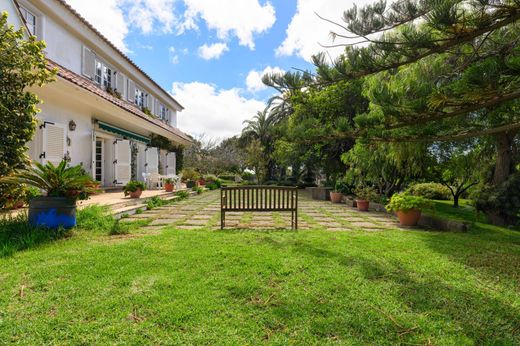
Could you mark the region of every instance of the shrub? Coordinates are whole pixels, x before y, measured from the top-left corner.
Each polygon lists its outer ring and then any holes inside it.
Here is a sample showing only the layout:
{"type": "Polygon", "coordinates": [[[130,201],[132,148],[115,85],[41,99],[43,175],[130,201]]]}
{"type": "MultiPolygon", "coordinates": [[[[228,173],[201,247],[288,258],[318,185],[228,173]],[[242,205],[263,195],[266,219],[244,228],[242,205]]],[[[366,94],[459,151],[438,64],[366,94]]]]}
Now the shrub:
{"type": "Polygon", "coordinates": [[[189,193],[186,191],[180,191],[176,193],[176,196],[178,196],[180,200],[185,199],[189,197],[189,193]]]}
{"type": "Polygon", "coordinates": [[[199,173],[192,169],[186,168],[182,170],[182,177],[184,181],[188,181],[192,180],[193,181],[197,180],[201,177],[199,173]]]}
{"type": "Polygon", "coordinates": [[[155,196],[153,197],[147,201],[147,209],[150,210],[166,205],[168,202],[164,200],[157,196],[155,196]]]}
{"type": "Polygon", "coordinates": [[[506,182],[499,186],[494,188],[490,187],[483,189],[476,201],[476,206],[479,211],[484,211],[490,218],[493,223],[497,225],[512,225],[516,226],[520,225],[520,171],[511,176],[506,182]]]}
{"type": "Polygon", "coordinates": [[[220,188],[220,186],[213,182],[213,183],[206,184],[206,188],[210,190],[216,190],[220,188]]]}
{"type": "Polygon", "coordinates": [[[144,191],[146,188],[144,182],[136,181],[131,181],[125,185],[123,189],[125,196],[129,195],[130,192],[135,192],[140,189],[142,191],[144,191]]]}
{"type": "Polygon", "coordinates": [[[202,194],[204,190],[202,190],[204,189],[200,187],[196,187],[195,190],[196,193],[200,195],[201,194],[202,194]]]}
{"type": "Polygon", "coordinates": [[[450,200],[452,196],[450,191],[448,187],[438,183],[429,182],[431,183],[421,183],[415,184],[409,187],[406,191],[410,195],[422,197],[427,199],[440,200],[450,200]]]}
{"type": "Polygon", "coordinates": [[[206,174],[208,175],[204,175],[203,178],[206,182],[210,182],[210,183],[215,181],[218,180],[217,176],[212,174],[206,174]]]}
{"type": "Polygon", "coordinates": [[[370,201],[374,201],[378,200],[379,196],[377,190],[373,187],[361,185],[353,190],[356,196],[360,199],[370,201]]]}
{"type": "Polygon", "coordinates": [[[223,180],[230,181],[234,182],[236,178],[236,175],[231,173],[229,173],[219,174],[218,178],[223,180]]]}
{"type": "Polygon", "coordinates": [[[391,198],[390,202],[386,207],[387,211],[391,212],[402,211],[406,212],[412,210],[421,210],[429,206],[429,202],[424,198],[419,196],[415,196],[405,193],[401,193],[399,194],[394,194],[391,198]]]}
{"type": "Polygon", "coordinates": [[[255,174],[254,174],[250,172],[244,172],[241,176],[242,179],[247,181],[251,181],[250,182],[255,180],[256,178],[255,174]]]}

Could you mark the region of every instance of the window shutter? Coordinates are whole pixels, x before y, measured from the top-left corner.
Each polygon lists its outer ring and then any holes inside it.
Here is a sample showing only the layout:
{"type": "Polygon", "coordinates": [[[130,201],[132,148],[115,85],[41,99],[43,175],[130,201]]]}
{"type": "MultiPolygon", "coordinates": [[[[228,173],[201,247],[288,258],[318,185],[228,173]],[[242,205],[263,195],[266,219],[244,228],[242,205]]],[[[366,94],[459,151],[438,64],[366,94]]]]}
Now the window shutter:
{"type": "Polygon", "coordinates": [[[134,82],[132,80],[128,79],[128,88],[127,97],[128,101],[132,102],[133,104],[135,101],[135,92],[136,86],[134,82]]]}
{"type": "Polygon", "coordinates": [[[116,91],[120,93],[123,98],[125,94],[124,91],[125,75],[120,72],[118,72],[116,73],[115,84],[116,91]]]}
{"type": "Polygon", "coordinates": [[[147,99],[147,103],[146,107],[150,110],[152,114],[154,114],[153,109],[154,99],[152,95],[150,94],[148,94],[147,99]]]}
{"type": "Polygon", "coordinates": [[[154,104],[155,104],[154,107],[154,113],[156,116],[160,116],[160,111],[159,100],[157,99],[155,99],[154,104]]]}
{"type": "Polygon", "coordinates": [[[115,175],[114,184],[117,185],[124,185],[128,183],[131,179],[131,153],[130,142],[127,140],[116,140],[114,143],[114,159],[115,157],[114,166],[114,177],[115,175]]]}
{"type": "Polygon", "coordinates": [[[63,159],[66,152],[66,128],[64,124],[53,124],[48,122],[43,125],[42,130],[43,152],[41,155],[42,163],[50,162],[57,166],[63,159]]]}
{"type": "Polygon", "coordinates": [[[91,79],[93,79],[95,74],[95,55],[93,51],[86,47],[83,47],[83,52],[82,71],[83,75],[91,79]]]}
{"type": "Polygon", "coordinates": [[[145,154],[145,169],[146,173],[159,173],[158,166],[159,155],[158,148],[150,147],[146,149],[145,154]]]}
{"type": "Polygon", "coordinates": [[[176,173],[176,153],[174,152],[168,152],[166,158],[166,175],[175,175],[176,173]]]}

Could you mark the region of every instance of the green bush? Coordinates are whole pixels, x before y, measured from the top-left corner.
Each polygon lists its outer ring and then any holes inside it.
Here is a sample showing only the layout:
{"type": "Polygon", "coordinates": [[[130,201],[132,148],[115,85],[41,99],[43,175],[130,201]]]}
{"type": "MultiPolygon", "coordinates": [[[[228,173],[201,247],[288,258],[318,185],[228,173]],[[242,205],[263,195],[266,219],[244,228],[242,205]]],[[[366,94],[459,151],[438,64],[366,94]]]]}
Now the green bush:
{"type": "Polygon", "coordinates": [[[135,192],[140,189],[143,191],[146,189],[144,182],[136,181],[131,181],[125,185],[123,189],[125,196],[129,195],[130,192],[135,192]]]}
{"type": "Polygon", "coordinates": [[[406,212],[412,210],[421,210],[429,206],[429,202],[424,198],[419,196],[415,196],[405,193],[401,193],[399,194],[394,194],[391,198],[390,202],[386,207],[387,211],[391,212],[402,211],[406,212]]]}
{"type": "Polygon", "coordinates": [[[415,184],[409,187],[406,191],[408,194],[434,200],[451,200],[452,196],[449,188],[439,183],[429,182],[431,183],[421,183],[415,184]]]}
{"type": "Polygon", "coordinates": [[[157,196],[155,196],[153,197],[147,201],[147,209],[150,210],[163,206],[169,203],[166,201],[157,196]]]}
{"type": "Polygon", "coordinates": [[[189,193],[186,191],[180,191],[176,193],[176,196],[178,196],[180,200],[185,199],[189,197],[189,193]]]}
{"type": "Polygon", "coordinates": [[[203,191],[203,188],[199,187],[197,187],[193,190],[198,194],[199,194],[199,195],[203,193],[204,189],[203,191]]]}
{"type": "Polygon", "coordinates": [[[354,189],[354,192],[358,199],[375,202],[379,199],[379,195],[376,189],[373,187],[361,185],[354,189]]]}
{"type": "Polygon", "coordinates": [[[507,225],[520,226],[520,172],[516,172],[508,181],[496,188],[489,187],[482,190],[476,202],[477,210],[485,212],[490,218],[493,223],[499,225],[507,225]]]}
{"type": "Polygon", "coordinates": [[[244,172],[241,176],[241,177],[243,180],[251,182],[255,180],[256,178],[255,174],[254,174],[250,172],[244,172]]]}
{"type": "Polygon", "coordinates": [[[219,179],[229,181],[235,182],[236,175],[231,173],[223,173],[225,174],[220,174],[218,177],[219,179]]]}
{"type": "Polygon", "coordinates": [[[100,232],[104,232],[111,229],[114,225],[115,221],[112,215],[110,215],[110,209],[106,206],[92,205],[78,210],[77,215],[77,228],[88,231],[100,232]]]}
{"type": "Polygon", "coordinates": [[[195,181],[199,179],[200,179],[201,175],[194,170],[192,169],[186,168],[182,170],[182,177],[183,181],[195,181]]]}

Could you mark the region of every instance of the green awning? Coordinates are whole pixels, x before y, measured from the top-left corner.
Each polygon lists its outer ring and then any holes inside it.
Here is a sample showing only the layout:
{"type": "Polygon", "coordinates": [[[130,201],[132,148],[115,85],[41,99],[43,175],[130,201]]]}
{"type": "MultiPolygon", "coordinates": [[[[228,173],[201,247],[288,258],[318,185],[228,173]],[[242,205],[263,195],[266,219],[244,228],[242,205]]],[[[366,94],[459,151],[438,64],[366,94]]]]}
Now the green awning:
{"type": "Polygon", "coordinates": [[[150,144],[150,139],[146,137],[120,128],[113,125],[108,124],[101,121],[98,121],[99,128],[112,133],[117,134],[129,139],[133,139],[142,142],[146,144],[150,144]]]}

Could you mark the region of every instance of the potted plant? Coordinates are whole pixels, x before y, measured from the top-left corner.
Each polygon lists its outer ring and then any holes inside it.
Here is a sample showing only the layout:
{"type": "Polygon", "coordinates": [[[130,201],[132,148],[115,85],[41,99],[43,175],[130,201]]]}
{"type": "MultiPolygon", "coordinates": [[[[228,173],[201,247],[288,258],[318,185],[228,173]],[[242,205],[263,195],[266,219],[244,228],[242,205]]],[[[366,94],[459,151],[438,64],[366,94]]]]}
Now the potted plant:
{"type": "Polygon", "coordinates": [[[88,199],[90,195],[97,191],[93,187],[93,181],[91,177],[83,172],[83,168],[79,165],[77,166],[67,167],[67,161],[64,160],[56,166],[49,162],[44,165],[36,163],[34,167],[19,171],[12,176],[1,179],[1,182],[16,184],[23,184],[34,187],[43,192],[43,196],[34,198],[29,201],[29,223],[34,226],[41,227],[70,229],[76,225],[76,201],[81,200],[88,199]]]}
{"type": "Polygon", "coordinates": [[[125,185],[123,189],[125,196],[130,196],[130,198],[140,198],[142,194],[142,193],[145,189],[146,188],[144,183],[139,181],[131,181],[125,185]]]}
{"type": "Polygon", "coordinates": [[[406,193],[401,193],[399,194],[394,194],[386,208],[390,212],[395,212],[397,215],[402,226],[413,227],[417,225],[422,213],[422,209],[428,206],[428,201],[422,197],[416,196],[411,195],[406,193]]]}
{"type": "Polygon", "coordinates": [[[369,204],[371,200],[375,200],[378,196],[378,194],[375,188],[367,186],[361,185],[354,190],[354,192],[356,196],[356,201],[357,207],[359,211],[368,211],[369,209],[369,204]]]}
{"type": "Polygon", "coordinates": [[[171,178],[166,178],[164,181],[164,187],[166,192],[173,192],[174,188],[174,180],[171,178]]]}
{"type": "Polygon", "coordinates": [[[341,181],[338,180],[335,184],[334,190],[330,192],[330,198],[332,203],[342,203],[343,199],[343,193],[341,181]]]}
{"type": "Polygon", "coordinates": [[[195,187],[196,186],[196,182],[193,180],[188,180],[186,183],[186,187],[191,189],[195,187]]]}

